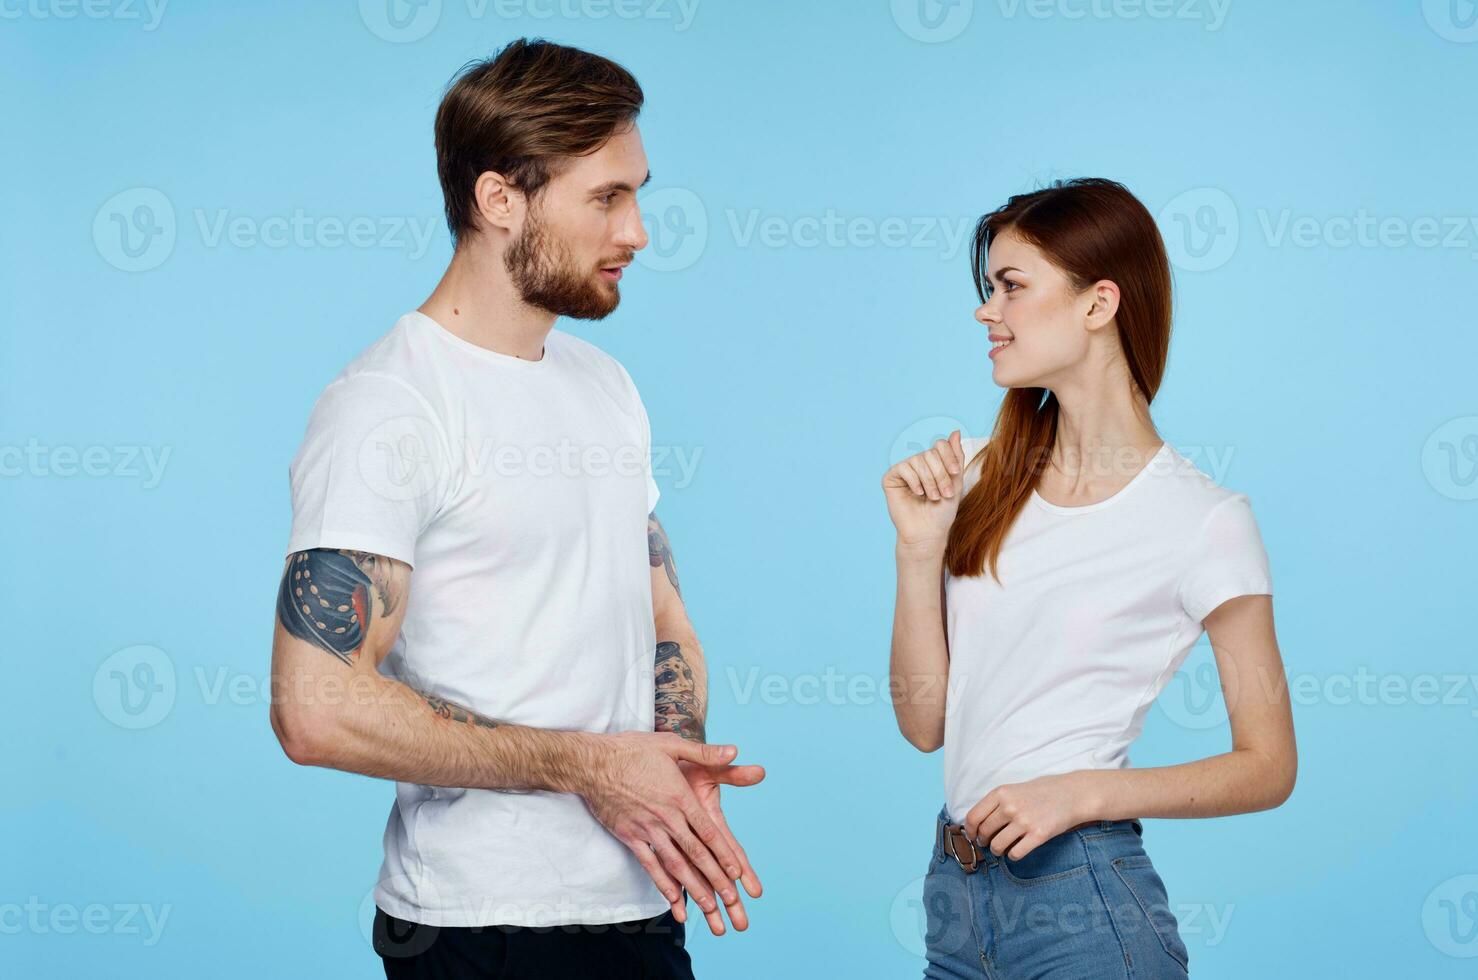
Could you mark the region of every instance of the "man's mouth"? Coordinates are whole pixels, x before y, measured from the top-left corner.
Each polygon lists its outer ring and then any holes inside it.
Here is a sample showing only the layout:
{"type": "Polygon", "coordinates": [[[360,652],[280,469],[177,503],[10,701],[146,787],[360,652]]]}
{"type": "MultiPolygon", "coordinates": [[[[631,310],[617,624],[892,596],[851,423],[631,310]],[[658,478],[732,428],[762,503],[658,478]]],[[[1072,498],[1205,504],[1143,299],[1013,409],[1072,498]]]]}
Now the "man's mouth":
{"type": "Polygon", "coordinates": [[[631,263],[629,260],[615,263],[605,266],[600,269],[600,273],[606,280],[614,283],[619,281],[622,277],[624,268],[631,263]]]}

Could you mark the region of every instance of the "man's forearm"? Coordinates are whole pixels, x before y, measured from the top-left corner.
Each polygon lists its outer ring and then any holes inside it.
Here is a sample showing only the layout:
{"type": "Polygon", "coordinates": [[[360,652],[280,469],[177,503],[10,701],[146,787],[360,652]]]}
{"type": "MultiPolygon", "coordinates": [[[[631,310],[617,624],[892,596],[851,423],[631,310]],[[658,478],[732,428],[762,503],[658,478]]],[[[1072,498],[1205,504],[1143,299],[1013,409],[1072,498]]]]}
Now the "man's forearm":
{"type": "Polygon", "coordinates": [[[576,793],[595,765],[598,754],[597,737],[585,732],[552,730],[500,723],[442,698],[421,692],[386,677],[358,674],[349,685],[339,685],[343,696],[318,699],[329,703],[316,708],[299,705],[292,709],[293,721],[288,723],[274,703],[273,723],[280,736],[291,730],[292,737],[284,739],[296,761],[388,779],[425,785],[517,791],[544,790],[576,793]]]}
{"type": "Polygon", "coordinates": [[[683,616],[680,621],[667,623],[659,622],[655,655],[655,731],[672,732],[691,740],[701,742],[706,740],[707,677],[705,660],[694,630],[683,616]]]}
{"type": "Polygon", "coordinates": [[[649,563],[653,571],[654,620],[656,630],[655,669],[655,731],[676,733],[684,738],[699,742],[706,741],[707,673],[703,653],[685,607],[668,536],[653,511],[648,520],[649,563]]]}

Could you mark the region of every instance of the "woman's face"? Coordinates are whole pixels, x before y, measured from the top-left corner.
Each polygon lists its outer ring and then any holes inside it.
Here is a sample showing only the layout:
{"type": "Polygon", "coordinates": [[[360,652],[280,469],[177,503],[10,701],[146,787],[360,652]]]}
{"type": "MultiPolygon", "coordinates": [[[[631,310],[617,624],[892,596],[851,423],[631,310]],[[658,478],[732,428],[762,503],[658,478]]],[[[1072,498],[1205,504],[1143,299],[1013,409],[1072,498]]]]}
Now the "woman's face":
{"type": "Polygon", "coordinates": [[[1092,305],[1092,291],[1077,291],[1069,279],[1036,248],[1008,229],[995,237],[988,251],[989,277],[992,289],[989,300],[975,310],[975,318],[988,328],[992,343],[993,382],[1004,388],[1029,387],[1055,388],[1055,383],[1087,356],[1091,337],[1085,318],[1092,305]]]}

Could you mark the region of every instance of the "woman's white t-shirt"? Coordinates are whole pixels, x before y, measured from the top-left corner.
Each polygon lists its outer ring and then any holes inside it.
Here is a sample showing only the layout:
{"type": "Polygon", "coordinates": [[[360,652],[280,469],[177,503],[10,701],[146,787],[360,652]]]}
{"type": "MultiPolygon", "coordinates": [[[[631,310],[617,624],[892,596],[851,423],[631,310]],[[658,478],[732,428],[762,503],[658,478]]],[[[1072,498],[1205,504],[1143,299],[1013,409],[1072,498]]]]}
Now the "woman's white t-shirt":
{"type": "MultiPolygon", "coordinates": [[[[1102,502],[1074,508],[1050,504],[1034,491],[1005,537],[998,565],[1000,578],[946,576],[946,617],[950,656],[944,748],[947,804],[951,819],[958,822],[993,788],[1050,774],[1129,767],[1128,749],[1142,729],[1147,711],[1204,631],[1201,621],[1222,602],[1240,595],[1273,593],[1267,556],[1247,495],[1223,489],[1166,443],[1124,488],[1102,502]]],[[[981,463],[974,457],[987,440],[966,440],[966,492],[979,480],[981,463]]]]}

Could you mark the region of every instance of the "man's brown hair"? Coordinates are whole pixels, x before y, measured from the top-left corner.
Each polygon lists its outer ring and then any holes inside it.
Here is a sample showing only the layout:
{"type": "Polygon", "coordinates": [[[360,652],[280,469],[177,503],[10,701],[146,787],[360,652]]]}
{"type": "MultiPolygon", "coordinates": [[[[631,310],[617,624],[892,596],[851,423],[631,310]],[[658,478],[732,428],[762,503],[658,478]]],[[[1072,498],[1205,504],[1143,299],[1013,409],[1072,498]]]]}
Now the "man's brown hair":
{"type": "Polygon", "coordinates": [[[643,92],[634,77],[623,67],[599,55],[542,40],[519,38],[486,60],[469,63],[453,78],[436,114],[435,129],[438,173],[443,192],[447,224],[455,246],[466,235],[475,233],[473,188],[478,177],[489,170],[501,174],[530,200],[574,157],[594,152],[622,127],[635,120],[643,104],[643,92]]]}

